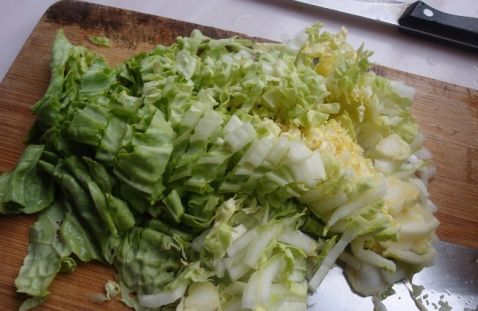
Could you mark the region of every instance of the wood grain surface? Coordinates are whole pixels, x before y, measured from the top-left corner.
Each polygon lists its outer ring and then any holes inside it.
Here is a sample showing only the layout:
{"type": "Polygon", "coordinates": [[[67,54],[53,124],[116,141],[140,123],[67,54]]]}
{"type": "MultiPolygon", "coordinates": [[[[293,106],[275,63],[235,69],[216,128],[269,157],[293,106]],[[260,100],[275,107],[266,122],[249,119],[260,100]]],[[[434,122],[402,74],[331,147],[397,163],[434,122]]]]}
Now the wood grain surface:
{"type": "MultiPolygon", "coordinates": [[[[48,84],[50,72],[49,67],[51,47],[56,30],[63,28],[67,37],[75,44],[82,44],[104,55],[113,66],[140,51],[149,50],[157,44],[171,44],[178,35],[188,36],[195,27],[212,37],[230,37],[231,32],[160,17],[80,2],[62,1],[52,6],[43,16],[27,41],[0,86],[0,172],[12,170],[24,147],[23,141],[34,119],[29,108],[42,96],[48,84]],[[106,35],[112,40],[112,48],[103,48],[92,45],[86,38],[91,35],[106,35]]],[[[383,76],[404,81],[418,89],[412,112],[426,135],[426,146],[432,151],[437,168],[436,178],[431,182],[430,191],[433,200],[439,207],[437,216],[441,222],[438,232],[440,239],[468,246],[478,248],[478,91],[375,65],[373,70],[383,76]]],[[[80,264],[74,273],[60,276],[52,283],[50,299],[37,310],[128,310],[118,299],[99,305],[92,302],[92,296],[103,290],[104,283],[113,277],[113,270],[99,264],[80,264]]],[[[16,310],[24,297],[15,293],[14,281],[27,249],[29,228],[36,216],[0,216],[0,310],[16,310]]]]}

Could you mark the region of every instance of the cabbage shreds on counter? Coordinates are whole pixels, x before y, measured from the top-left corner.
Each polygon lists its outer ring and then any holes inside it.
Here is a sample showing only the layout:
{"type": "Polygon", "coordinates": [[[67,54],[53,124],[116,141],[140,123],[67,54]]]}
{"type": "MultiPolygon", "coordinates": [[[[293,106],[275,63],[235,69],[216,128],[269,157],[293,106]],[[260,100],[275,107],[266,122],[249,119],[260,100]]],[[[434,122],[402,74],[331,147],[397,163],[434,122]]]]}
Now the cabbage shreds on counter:
{"type": "Polygon", "coordinates": [[[43,302],[49,294],[48,288],[57,273],[73,271],[77,262],[98,261],[115,267],[123,302],[138,311],[143,310],[306,310],[308,295],[316,290],[335,263],[343,262],[351,286],[362,295],[375,295],[433,262],[435,251],[432,244],[438,224],[426,187],[434,172],[429,153],[423,146],[423,137],[410,111],[414,90],[400,82],[390,81],[370,71],[370,52],[347,45],[345,29],[334,35],[323,31],[315,24],[286,44],[256,43],[241,38],[211,39],[195,29],[189,37],[179,37],[174,44],[136,55],[113,69],[102,57],[81,46],[73,46],[60,29],[53,44],[50,85],[42,99],[32,107],[37,119],[29,134],[27,146],[14,171],[0,176],[1,213],[40,213],[31,230],[28,252],[15,282],[18,292],[31,296],[20,309],[27,310],[43,302]]]}

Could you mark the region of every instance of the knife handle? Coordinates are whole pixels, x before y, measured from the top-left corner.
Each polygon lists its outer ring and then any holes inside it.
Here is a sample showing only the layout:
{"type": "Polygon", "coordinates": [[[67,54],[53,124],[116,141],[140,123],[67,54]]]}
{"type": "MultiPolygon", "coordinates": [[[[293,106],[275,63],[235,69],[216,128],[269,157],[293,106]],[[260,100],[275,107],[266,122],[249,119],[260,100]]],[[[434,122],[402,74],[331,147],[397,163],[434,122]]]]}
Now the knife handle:
{"type": "Polygon", "coordinates": [[[468,49],[478,53],[478,18],[460,16],[444,13],[429,6],[420,0],[408,6],[398,21],[400,31],[406,33],[429,38],[435,40],[447,43],[451,45],[468,49]]]}

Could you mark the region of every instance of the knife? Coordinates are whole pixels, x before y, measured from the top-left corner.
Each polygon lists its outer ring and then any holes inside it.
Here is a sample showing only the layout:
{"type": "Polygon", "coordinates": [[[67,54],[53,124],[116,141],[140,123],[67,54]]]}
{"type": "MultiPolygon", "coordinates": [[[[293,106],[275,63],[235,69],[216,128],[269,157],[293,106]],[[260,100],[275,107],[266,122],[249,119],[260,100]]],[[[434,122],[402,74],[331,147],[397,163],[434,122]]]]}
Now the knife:
{"type": "Polygon", "coordinates": [[[417,36],[424,37],[450,45],[478,52],[478,18],[454,15],[442,12],[428,5],[421,1],[411,2],[404,0],[294,0],[296,1],[331,10],[358,16],[380,22],[397,26],[400,32],[417,36]]]}
{"type": "Polygon", "coordinates": [[[478,249],[469,248],[441,241],[436,243],[437,255],[433,266],[425,268],[414,275],[411,281],[406,280],[392,286],[394,293],[382,300],[375,297],[363,297],[353,292],[348,284],[341,268],[337,266],[330,270],[315,294],[310,297],[308,311],[321,311],[325,310],[348,311],[363,310],[367,311],[378,310],[396,311],[409,310],[417,310],[421,311],[432,310],[451,310],[478,311],[478,249]]]}

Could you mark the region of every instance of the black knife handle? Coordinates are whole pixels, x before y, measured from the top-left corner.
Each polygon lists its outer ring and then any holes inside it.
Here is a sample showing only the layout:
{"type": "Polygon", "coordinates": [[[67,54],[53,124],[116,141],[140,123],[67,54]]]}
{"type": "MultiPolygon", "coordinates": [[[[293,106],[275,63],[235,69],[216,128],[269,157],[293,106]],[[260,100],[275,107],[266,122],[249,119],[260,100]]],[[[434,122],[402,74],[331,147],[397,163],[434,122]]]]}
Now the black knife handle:
{"type": "Polygon", "coordinates": [[[412,4],[407,8],[399,19],[399,30],[402,32],[430,38],[439,41],[447,43],[451,45],[468,49],[478,52],[478,18],[460,16],[444,13],[429,6],[420,0],[412,4]]]}

